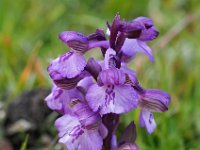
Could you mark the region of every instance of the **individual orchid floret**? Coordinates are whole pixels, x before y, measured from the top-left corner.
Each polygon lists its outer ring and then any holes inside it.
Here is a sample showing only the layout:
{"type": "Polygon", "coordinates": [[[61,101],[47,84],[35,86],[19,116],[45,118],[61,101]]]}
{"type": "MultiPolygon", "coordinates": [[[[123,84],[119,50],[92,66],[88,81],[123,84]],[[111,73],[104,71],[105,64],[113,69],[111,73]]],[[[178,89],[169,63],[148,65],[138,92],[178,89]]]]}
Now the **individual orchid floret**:
{"type": "MultiPolygon", "coordinates": [[[[122,50],[124,61],[129,61],[131,58],[135,57],[136,53],[141,52],[146,54],[149,58],[152,63],[154,60],[154,58],[151,49],[151,48],[145,43],[154,39],[158,36],[159,33],[156,28],[155,28],[152,20],[148,18],[144,17],[139,17],[127,24],[138,24],[143,26],[142,30],[140,30],[140,33],[139,32],[139,29],[137,33],[139,33],[140,34],[138,37],[139,38],[130,38],[130,36],[127,37],[125,41],[123,47],[122,45],[122,50]]],[[[128,25],[127,29],[129,27],[128,25]]]]}
{"type": "Polygon", "coordinates": [[[88,91],[89,86],[93,84],[93,80],[92,77],[85,77],[85,78],[81,80],[77,83],[77,87],[67,90],[67,89],[59,87],[54,84],[51,92],[45,99],[46,103],[47,101],[47,106],[51,109],[56,111],[60,113],[60,114],[64,114],[67,113],[71,114],[71,109],[69,105],[69,103],[75,99],[78,99],[82,101],[84,100],[84,94],[85,96],[87,89],[88,91]]]}
{"type": "Polygon", "coordinates": [[[85,59],[82,55],[87,52],[89,49],[99,47],[104,48],[108,48],[108,41],[105,40],[105,36],[103,32],[104,31],[98,30],[96,32],[90,35],[86,36],[80,33],[71,31],[65,31],[61,33],[60,32],[59,38],[72,49],[68,52],[67,53],[60,56],[51,62],[51,63],[48,68],[48,71],[50,75],[53,80],[60,80],[64,78],[73,78],[79,75],[84,69],[86,65],[87,64],[85,59]]]}
{"type": "Polygon", "coordinates": [[[100,115],[97,113],[92,112],[90,108],[88,107],[86,103],[78,101],[72,101],[71,105],[74,115],[69,115],[67,114],[61,117],[56,120],[55,125],[57,128],[59,132],[59,142],[65,144],[69,150],[102,150],[103,140],[107,135],[107,131],[104,125],[102,124],[100,115]]]}
{"type": "Polygon", "coordinates": [[[105,55],[105,70],[101,71],[99,74],[97,82],[99,84],[93,84],[88,90],[86,96],[86,101],[87,99],[89,105],[92,109],[94,112],[99,111],[101,115],[105,114],[110,113],[117,113],[115,114],[125,113],[137,107],[138,103],[138,97],[137,92],[130,86],[132,85],[125,85],[125,74],[119,69],[114,67],[115,63],[113,61],[113,57],[115,53],[112,49],[108,49],[105,55]]]}
{"type": "Polygon", "coordinates": [[[54,86],[51,92],[45,99],[45,101],[46,101],[49,108],[53,110],[55,110],[61,114],[70,113],[71,115],[71,108],[69,107],[69,103],[74,99],[82,99],[84,98],[81,92],[79,92],[76,88],[69,90],[62,89],[54,85],[54,86]]]}
{"type": "Polygon", "coordinates": [[[146,128],[149,134],[151,134],[154,130],[156,127],[156,125],[152,112],[163,112],[168,110],[168,106],[170,102],[170,98],[169,94],[163,91],[155,89],[150,89],[146,90],[140,95],[139,106],[142,108],[140,114],[140,126],[146,128]]]}

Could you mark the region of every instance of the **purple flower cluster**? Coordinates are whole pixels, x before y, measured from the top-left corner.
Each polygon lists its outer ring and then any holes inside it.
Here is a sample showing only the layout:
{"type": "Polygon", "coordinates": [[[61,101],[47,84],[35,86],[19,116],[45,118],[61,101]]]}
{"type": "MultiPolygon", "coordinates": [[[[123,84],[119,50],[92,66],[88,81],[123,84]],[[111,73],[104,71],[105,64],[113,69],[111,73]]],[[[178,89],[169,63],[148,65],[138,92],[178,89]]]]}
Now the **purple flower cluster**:
{"type": "Polygon", "coordinates": [[[135,125],[132,121],[124,131],[121,136],[120,141],[117,142],[115,134],[119,120],[119,114],[127,113],[137,108],[141,110],[139,118],[140,126],[145,128],[150,135],[156,128],[156,124],[152,112],[163,112],[168,110],[168,106],[170,102],[170,97],[168,93],[157,89],[144,89],[139,83],[135,72],[126,66],[136,55],[139,52],[146,54],[153,63],[154,58],[151,50],[147,43],[157,37],[159,33],[155,27],[151,19],[144,17],[139,17],[131,21],[120,20],[119,15],[116,15],[112,24],[107,23],[108,31],[108,41],[103,30],[97,29],[95,33],[86,36],[80,33],[71,31],[63,31],[58,38],[72,50],[60,56],[51,62],[47,69],[50,76],[53,81],[53,86],[52,91],[49,96],[45,99],[49,108],[56,111],[62,115],[54,122],[59,132],[59,142],[65,144],[69,150],[102,150],[117,149],[122,150],[126,149],[137,150],[140,148],[135,144],[136,134],[135,125]],[[103,56],[103,60],[96,60],[93,58],[85,59],[84,54],[95,48],[100,48],[103,56]]]}

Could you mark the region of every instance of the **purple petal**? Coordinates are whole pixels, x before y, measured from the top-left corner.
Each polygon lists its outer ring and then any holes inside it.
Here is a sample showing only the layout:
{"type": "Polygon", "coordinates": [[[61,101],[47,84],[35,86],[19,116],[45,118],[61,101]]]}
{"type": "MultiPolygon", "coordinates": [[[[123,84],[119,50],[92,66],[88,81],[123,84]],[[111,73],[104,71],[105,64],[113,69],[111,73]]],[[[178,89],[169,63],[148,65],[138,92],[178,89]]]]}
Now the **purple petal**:
{"type": "Polygon", "coordinates": [[[59,36],[60,40],[64,43],[66,44],[71,48],[76,51],[82,52],[83,53],[87,51],[88,50],[88,46],[89,42],[87,37],[84,35],[80,33],[71,31],[65,31],[59,34],[59,36]]]}
{"type": "Polygon", "coordinates": [[[139,38],[139,40],[146,41],[150,41],[156,38],[159,34],[158,30],[154,27],[154,23],[153,23],[152,19],[145,17],[139,17],[133,20],[137,22],[138,22],[144,26],[145,28],[143,29],[139,38]]]}
{"type": "Polygon", "coordinates": [[[86,71],[81,72],[78,76],[77,76],[73,78],[64,78],[60,80],[54,80],[54,82],[58,87],[62,89],[69,90],[76,87],[77,83],[84,78],[90,76],[90,74],[86,71]]]}
{"type": "Polygon", "coordinates": [[[93,48],[100,47],[103,55],[104,57],[107,48],[109,48],[109,42],[107,41],[106,40],[105,34],[103,30],[99,29],[97,29],[95,33],[88,35],[89,43],[89,49],[93,48]]]}
{"type": "Polygon", "coordinates": [[[95,130],[87,130],[87,132],[81,136],[80,140],[79,141],[79,146],[78,150],[102,150],[103,142],[103,140],[100,134],[95,130]]]}
{"type": "Polygon", "coordinates": [[[133,21],[129,22],[123,21],[121,30],[120,30],[127,38],[134,39],[139,38],[141,33],[142,29],[144,29],[144,26],[140,23],[136,21],[133,21]]]}
{"type": "Polygon", "coordinates": [[[152,19],[145,17],[139,17],[133,20],[134,21],[138,22],[143,25],[144,25],[146,29],[151,28],[153,25],[154,27],[154,24],[152,20],[152,19]]]}
{"type": "Polygon", "coordinates": [[[87,36],[90,42],[95,41],[99,41],[106,40],[105,34],[103,30],[101,29],[97,29],[96,32],[91,34],[87,36]]]}
{"type": "Polygon", "coordinates": [[[97,80],[97,78],[99,74],[102,69],[98,62],[95,61],[94,58],[90,58],[87,63],[86,68],[85,66],[85,70],[87,70],[94,78],[95,79],[97,80]]]}
{"type": "Polygon", "coordinates": [[[77,99],[81,100],[83,99],[83,95],[77,90],[76,89],[68,90],[61,89],[55,86],[53,87],[55,88],[53,88],[51,93],[45,98],[45,102],[46,101],[48,106],[50,109],[55,110],[62,114],[67,113],[71,114],[72,112],[71,108],[69,106],[70,101],[74,100],[72,99],[77,99]]]}
{"type": "Polygon", "coordinates": [[[120,16],[117,14],[114,19],[112,25],[110,29],[110,47],[114,49],[115,49],[115,44],[116,40],[119,30],[119,29],[121,25],[120,20],[120,16]]]}
{"type": "Polygon", "coordinates": [[[86,66],[86,62],[83,56],[82,55],[71,50],[67,53],[63,55],[62,55],[56,59],[52,61],[50,65],[48,67],[48,69],[47,69],[50,75],[53,80],[59,80],[65,78],[72,78],[78,75],[83,71],[85,66],[86,66]]]}
{"type": "Polygon", "coordinates": [[[116,68],[113,68],[109,69],[101,71],[98,77],[98,84],[102,86],[103,85],[123,85],[125,82],[125,74],[120,70],[116,68]]]}
{"type": "Polygon", "coordinates": [[[56,110],[61,111],[62,109],[62,103],[60,99],[60,96],[61,98],[63,94],[63,90],[59,89],[55,88],[57,89],[55,89],[45,98],[45,102],[46,101],[49,108],[53,110],[56,110]]]}
{"type": "Polygon", "coordinates": [[[133,84],[137,84],[138,83],[137,76],[135,71],[128,68],[125,63],[122,63],[121,66],[120,70],[122,70],[127,76],[128,74],[128,76],[130,79],[132,83],[133,84]]]}
{"type": "Polygon", "coordinates": [[[99,133],[98,130],[87,130],[82,127],[79,121],[76,117],[68,115],[64,115],[64,116],[57,119],[55,123],[55,125],[57,128],[59,132],[59,142],[65,144],[69,150],[89,150],[87,149],[96,150],[101,150],[103,142],[102,138],[99,133]]]}
{"type": "Polygon", "coordinates": [[[112,60],[113,57],[116,56],[116,52],[112,49],[110,48],[108,49],[107,50],[105,56],[105,61],[104,59],[105,63],[105,68],[108,69],[112,67],[115,67],[115,65],[113,61],[112,60]]]}
{"type": "Polygon", "coordinates": [[[87,129],[93,129],[93,130],[98,128],[101,122],[101,118],[99,114],[95,112],[92,111],[86,103],[82,103],[82,102],[80,103],[76,103],[73,107],[73,111],[74,113],[77,117],[83,126],[87,129]]]}
{"type": "Polygon", "coordinates": [[[142,109],[140,113],[140,125],[141,127],[145,127],[147,130],[150,135],[155,129],[156,127],[156,124],[152,113],[149,111],[145,109],[142,109]]]}
{"type": "Polygon", "coordinates": [[[167,93],[163,91],[155,89],[147,89],[149,90],[145,90],[145,92],[141,94],[141,100],[139,101],[140,105],[140,107],[141,107],[153,112],[163,112],[168,110],[168,106],[170,102],[170,95],[167,93]]]}
{"type": "Polygon", "coordinates": [[[158,37],[159,33],[157,29],[155,27],[151,27],[151,28],[143,30],[142,31],[142,32],[139,38],[138,39],[138,40],[145,41],[150,41],[158,37]]]}
{"type": "Polygon", "coordinates": [[[138,103],[138,96],[134,89],[130,86],[129,85],[113,86],[108,85],[108,86],[99,87],[96,83],[89,88],[87,93],[86,96],[86,100],[87,100],[89,105],[92,109],[95,112],[99,110],[101,114],[105,114],[113,112],[114,113],[118,114],[125,113],[137,107],[138,103]]]}
{"type": "Polygon", "coordinates": [[[135,56],[137,52],[141,52],[146,54],[149,58],[152,63],[154,60],[154,58],[151,50],[146,43],[138,40],[132,39],[126,39],[124,44],[122,48],[122,51],[125,55],[129,57],[133,57],[135,56]]]}
{"type": "Polygon", "coordinates": [[[82,128],[80,123],[78,119],[76,117],[69,115],[65,115],[59,118],[55,121],[55,125],[59,132],[59,134],[58,134],[60,139],[59,142],[64,143],[69,142],[73,143],[75,139],[77,139],[81,134],[82,133],[83,135],[83,131],[81,132],[80,132],[82,128]]]}
{"type": "Polygon", "coordinates": [[[93,84],[94,84],[93,79],[90,75],[89,77],[86,77],[79,81],[79,84],[78,82],[77,87],[82,87],[86,92],[88,88],[93,84]]]}
{"type": "MultiPolygon", "coordinates": [[[[154,60],[154,56],[153,56],[151,48],[144,42],[138,40],[139,47],[140,46],[143,50],[140,52],[144,52],[149,58],[152,63],[154,60]]],[[[140,50],[139,49],[139,51],[140,51],[140,50]]]]}

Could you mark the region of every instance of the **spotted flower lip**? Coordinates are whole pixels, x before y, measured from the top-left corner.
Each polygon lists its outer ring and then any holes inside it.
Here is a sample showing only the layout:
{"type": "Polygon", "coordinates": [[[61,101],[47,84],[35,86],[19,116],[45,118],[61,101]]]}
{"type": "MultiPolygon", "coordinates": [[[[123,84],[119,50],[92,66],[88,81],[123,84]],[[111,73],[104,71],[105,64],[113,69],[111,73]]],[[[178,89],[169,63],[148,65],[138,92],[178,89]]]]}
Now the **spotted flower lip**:
{"type": "Polygon", "coordinates": [[[100,134],[98,129],[94,130],[88,130],[84,128],[76,117],[68,115],[64,115],[56,120],[55,125],[57,128],[59,132],[59,142],[65,144],[68,149],[73,150],[85,150],[89,149],[94,150],[101,150],[103,143],[103,139],[100,134]]]}
{"type": "Polygon", "coordinates": [[[100,115],[98,113],[92,112],[90,108],[88,107],[87,103],[78,101],[73,101],[71,106],[72,108],[73,114],[71,115],[66,114],[56,120],[55,125],[57,128],[59,132],[59,142],[65,144],[67,144],[66,145],[68,149],[77,150],[75,149],[81,150],[85,150],[89,149],[94,150],[101,150],[103,142],[103,140],[106,136],[107,135],[107,131],[103,124],[102,124],[100,115]]]}
{"type": "Polygon", "coordinates": [[[156,123],[154,119],[153,114],[149,111],[145,109],[142,109],[140,113],[139,123],[141,127],[145,127],[148,133],[151,134],[152,134],[156,127],[156,123]]]}

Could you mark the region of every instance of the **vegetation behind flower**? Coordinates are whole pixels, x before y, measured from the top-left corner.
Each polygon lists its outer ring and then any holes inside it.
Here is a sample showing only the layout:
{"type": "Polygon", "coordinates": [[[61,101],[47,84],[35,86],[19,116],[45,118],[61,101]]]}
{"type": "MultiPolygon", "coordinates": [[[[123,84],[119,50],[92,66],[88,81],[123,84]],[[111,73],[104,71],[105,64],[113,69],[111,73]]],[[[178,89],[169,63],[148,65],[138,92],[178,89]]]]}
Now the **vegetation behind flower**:
{"type": "MultiPolygon", "coordinates": [[[[199,139],[200,127],[199,116],[200,112],[198,108],[199,104],[199,89],[197,88],[199,84],[199,59],[200,55],[199,48],[199,20],[194,18],[199,15],[199,3],[194,1],[182,1],[178,2],[168,1],[160,3],[156,1],[151,2],[147,1],[136,1],[130,6],[130,1],[122,5],[122,1],[104,1],[99,4],[97,2],[87,1],[84,3],[77,1],[73,2],[69,1],[62,2],[48,1],[48,5],[46,5],[47,1],[27,1],[17,0],[17,2],[7,1],[1,1],[0,27],[1,31],[0,37],[1,57],[0,61],[1,65],[0,77],[2,101],[7,104],[8,101],[5,102],[5,96],[11,101],[13,97],[25,90],[40,86],[41,87],[50,86],[50,82],[47,77],[47,73],[42,70],[49,63],[49,58],[53,58],[62,52],[59,50],[65,51],[65,46],[60,43],[54,35],[66,29],[74,30],[90,34],[96,27],[103,28],[105,19],[111,21],[114,14],[119,11],[122,17],[128,20],[137,16],[149,16],[154,20],[156,25],[160,32],[159,40],[151,43],[156,55],[154,64],[143,63],[143,56],[141,56],[132,64],[131,68],[136,68],[139,79],[145,87],[166,89],[171,94],[173,101],[168,112],[160,116],[155,114],[158,126],[153,135],[149,136],[142,130],[138,129],[141,135],[137,137],[137,143],[141,145],[141,149],[186,149],[192,148],[199,149],[199,139]],[[189,118],[191,119],[186,123],[183,123],[189,118]]],[[[138,112],[123,116],[120,126],[122,127],[130,121],[132,117],[136,118],[138,112]]],[[[99,59],[100,57],[95,55],[99,59]]]]}

